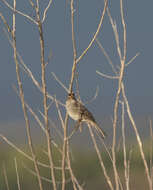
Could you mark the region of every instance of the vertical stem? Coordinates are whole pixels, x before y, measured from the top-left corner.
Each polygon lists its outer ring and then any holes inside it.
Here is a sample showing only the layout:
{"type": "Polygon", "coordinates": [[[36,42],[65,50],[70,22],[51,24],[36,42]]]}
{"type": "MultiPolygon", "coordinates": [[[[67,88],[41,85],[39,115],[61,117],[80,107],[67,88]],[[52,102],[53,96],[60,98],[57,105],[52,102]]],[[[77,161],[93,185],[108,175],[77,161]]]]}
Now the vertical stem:
{"type": "MultiPolygon", "coordinates": [[[[123,34],[124,38],[123,43],[123,57],[120,52],[120,50],[119,41],[117,37],[116,40],[118,52],[120,59],[120,66],[121,64],[119,77],[118,84],[118,88],[117,92],[116,97],[114,108],[114,112],[113,129],[113,139],[112,150],[113,166],[115,176],[116,190],[118,190],[119,189],[118,176],[116,165],[116,157],[115,153],[116,139],[116,130],[118,117],[118,113],[119,97],[120,97],[122,81],[124,76],[125,63],[126,57],[126,27],[124,19],[123,9],[123,5],[122,0],[120,0],[120,6],[121,18],[123,29],[123,34]]],[[[117,31],[116,29],[116,35],[114,36],[118,37],[117,31]]]]}
{"type": "MultiPolygon", "coordinates": [[[[74,31],[74,10],[73,5],[74,1],[72,0],[71,1],[71,23],[72,37],[73,53],[73,61],[72,74],[69,86],[69,92],[72,92],[73,88],[73,83],[75,74],[76,66],[77,62],[76,64],[76,58],[77,54],[76,49],[76,45],[74,31]]],[[[68,114],[66,114],[65,120],[64,137],[63,149],[62,160],[62,190],[65,190],[65,171],[66,157],[66,153],[67,151],[69,155],[69,147],[67,141],[67,134],[68,118],[68,114]]],[[[73,179],[72,180],[73,182],[73,179]]]]}
{"type": "Polygon", "coordinates": [[[76,66],[77,62],[76,61],[77,54],[76,47],[75,37],[74,28],[74,9],[73,5],[74,1],[72,0],[71,1],[71,23],[72,37],[73,52],[73,61],[72,74],[70,83],[69,88],[69,92],[72,92],[74,78],[75,74],[76,66]]]}
{"type": "Polygon", "coordinates": [[[48,154],[50,165],[51,173],[53,188],[55,190],[57,189],[56,184],[55,174],[54,167],[53,158],[51,142],[51,138],[48,119],[48,115],[47,98],[46,75],[46,71],[45,66],[46,68],[44,57],[44,44],[43,31],[42,24],[40,19],[39,10],[39,1],[37,0],[37,5],[36,10],[37,20],[39,32],[40,40],[41,58],[41,69],[42,73],[41,77],[42,83],[43,101],[44,111],[44,119],[46,131],[47,145],[48,150],[48,154]]]}
{"type": "MultiPolygon", "coordinates": [[[[96,38],[100,30],[104,17],[106,10],[108,0],[105,0],[104,10],[103,10],[99,24],[97,30],[88,46],[83,52],[79,58],[77,60],[77,55],[76,46],[74,30],[74,10],[73,3],[74,5],[74,0],[71,0],[71,20],[72,32],[72,36],[73,54],[73,60],[72,73],[70,82],[69,87],[69,92],[71,93],[73,89],[73,84],[76,68],[77,64],[87,52],[92,45],[96,38]]],[[[69,148],[67,142],[67,132],[68,118],[68,114],[66,114],[65,121],[64,138],[63,150],[62,165],[62,190],[66,189],[65,188],[65,183],[64,185],[65,179],[65,168],[66,152],[70,150],[68,150],[69,148]]]]}
{"type": "Polygon", "coordinates": [[[17,179],[18,190],[21,190],[21,188],[19,176],[17,163],[16,158],[14,159],[15,163],[15,167],[17,179]]]}
{"type": "Polygon", "coordinates": [[[120,75],[118,83],[118,88],[117,92],[116,97],[114,108],[114,113],[113,128],[113,136],[112,151],[113,166],[115,179],[116,186],[116,190],[120,189],[119,188],[118,178],[118,174],[116,166],[116,155],[115,151],[116,143],[116,131],[118,116],[118,110],[119,100],[121,89],[121,85],[123,77],[124,71],[124,64],[123,60],[121,60],[121,64],[120,75]]]}
{"type": "Polygon", "coordinates": [[[135,132],[136,137],[140,152],[141,157],[143,162],[146,174],[149,186],[149,189],[152,190],[152,181],[150,175],[149,170],[145,156],[143,149],[142,142],[138,131],[134,120],[132,115],[128,101],[125,93],[124,85],[122,82],[122,93],[124,101],[126,106],[126,111],[127,109],[128,116],[132,124],[133,128],[135,132]]]}
{"type": "Polygon", "coordinates": [[[8,180],[6,169],[4,164],[3,168],[3,172],[5,181],[6,187],[7,190],[10,190],[8,180]]]}
{"type": "Polygon", "coordinates": [[[120,102],[122,103],[122,132],[123,144],[123,148],[124,162],[124,173],[126,188],[126,190],[129,190],[130,189],[129,184],[129,174],[128,169],[127,158],[126,149],[125,134],[125,124],[124,117],[125,113],[124,102],[120,102]]]}
{"type": "Polygon", "coordinates": [[[16,67],[17,82],[18,82],[20,98],[21,99],[22,107],[24,115],[24,118],[26,123],[27,135],[28,139],[29,147],[31,151],[32,157],[34,162],[34,166],[37,174],[37,177],[39,185],[40,190],[43,190],[42,182],[41,181],[40,172],[38,167],[38,163],[34,149],[33,145],[32,140],[30,129],[30,125],[29,120],[27,114],[27,110],[25,104],[24,98],[24,94],[23,90],[22,85],[20,74],[18,61],[17,58],[16,40],[16,34],[15,36],[16,28],[15,14],[16,6],[16,0],[14,0],[14,5],[13,22],[13,29],[12,34],[13,42],[14,58],[15,63],[16,67]]]}

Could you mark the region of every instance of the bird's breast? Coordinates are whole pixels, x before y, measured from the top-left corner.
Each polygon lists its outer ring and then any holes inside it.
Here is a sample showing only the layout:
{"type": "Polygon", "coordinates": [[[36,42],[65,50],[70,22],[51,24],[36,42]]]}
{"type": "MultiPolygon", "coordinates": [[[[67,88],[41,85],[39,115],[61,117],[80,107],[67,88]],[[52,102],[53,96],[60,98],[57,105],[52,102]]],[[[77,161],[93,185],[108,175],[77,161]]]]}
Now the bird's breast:
{"type": "Polygon", "coordinates": [[[66,103],[66,108],[69,115],[73,120],[79,120],[80,118],[80,114],[78,106],[77,106],[75,101],[71,100],[73,101],[69,100],[67,100],[66,103]]]}

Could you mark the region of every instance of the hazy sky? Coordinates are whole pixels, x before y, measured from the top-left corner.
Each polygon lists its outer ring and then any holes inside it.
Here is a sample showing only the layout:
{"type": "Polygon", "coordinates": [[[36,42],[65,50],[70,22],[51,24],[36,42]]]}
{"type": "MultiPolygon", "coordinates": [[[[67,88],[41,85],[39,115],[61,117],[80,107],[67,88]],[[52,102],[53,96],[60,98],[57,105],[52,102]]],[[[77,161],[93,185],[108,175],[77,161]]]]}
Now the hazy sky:
{"type": "MultiPolygon", "coordinates": [[[[127,67],[125,74],[125,78],[126,90],[129,101],[132,106],[132,111],[139,115],[151,115],[153,111],[153,89],[152,85],[153,77],[152,51],[153,47],[153,26],[152,22],[153,14],[153,1],[142,1],[138,0],[132,1],[123,0],[124,5],[125,19],[127,26],[127,62],[138,52],[141,53],[132,64],[127,67]]],[[[51,51],[52,56],[47,68],[47,78],[48,90],[52,95],[56,94],[57,98],[64,102],[66,97],[66,93],[58,83],[54,79],[50,73],[53,72],[68,86],[71,74],[71,70],[73,58],[71,35],[70,8],[69,1],[56,1],[54,0],[48,12],[46,21],[43,26],[45,45],[45,59],[47,60],[51,51]]],[[[95,93],[96,87],[99,86],[99,93],[97,99],[87,106],[94,112],[98,113],[98,117],[106,115],[112,114],[112,109],[117,83],[108,79],[105,79],[96,74],[96,69],[107,74],[113,75],[110,66],[96,43],[94,43],[86,55],[80,62],[78,67],[79,75],[79,85],[81,96],[83,101],[88,101],[95,93]]],[[[0,80],[0,123],[16,121],[23,119],[20,102],[11,86],[16,84],[16,79],[15,66],[13,58],[13,52],[6,35],[4,31],[4,25],[0,21],[0,55],[1,59],[0,80]]],[[[75,29],[77,49],[78,57],[89,43],[97,28],[103,8],[103,0],[77,0],[75,4],[75,29]]],[[[25,63],[31,70],[38,81],[41,81],[40,60],[40,51],[38,30],[37,27],[24,17],[17,15],[16,31],[17,39],[17,48],[25,63]]],[[[119,62],[116,50],[115,42],[111,26],[107,15],[105,15],[104,22],[98,38],[116,66],[119,62]]],[[[34,86],[26,74],[22,71],[22,77],[24,84],[25,100],[36,110],[41,109],[42,98],[40,93],[34,86]]],[[[120,37],[120,42],[122,45],[122,29],[119,8],[119,0],[115,1],[111,0],[109,5],[113,19],[116,20],[120,37]]],[[[28,0],[17,0],[17,9],[25,12],[35,18],[34,10],[30,6],[28,0]]],[[[12,20],[12,13],[0,0],[0,10],[11,25],[12,20]]],[[[41,0],[40,6],[44,9],[48,1],[46,0],[41,0]]]]}

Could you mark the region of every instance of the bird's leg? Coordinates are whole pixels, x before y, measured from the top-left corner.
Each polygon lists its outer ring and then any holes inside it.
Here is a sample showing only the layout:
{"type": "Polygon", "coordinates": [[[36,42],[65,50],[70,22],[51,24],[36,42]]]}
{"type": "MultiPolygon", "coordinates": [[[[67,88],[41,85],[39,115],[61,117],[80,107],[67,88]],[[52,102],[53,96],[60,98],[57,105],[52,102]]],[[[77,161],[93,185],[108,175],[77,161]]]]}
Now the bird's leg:
{"type": "Polygon", "coordinates": [[[80,119],[76,122],[75,127],[75,131],[77,131],[79,129],[82,119],[80,119]]]}
{"type": "Polygon", "coordinates": [[[79,128],[80,132],[82,132],[82,124],[81,122],[79,128]]]}
{"type": "Polygon", "coordinates": [[[83,113],[81,111],[80,118],[78,121],[79,123],[79,129],[81,133],[82,131],[82,119],[83,113]]]}
{"type": "Polygon", "coordinates": [[[69,136],[68,138],[69,140],[78,129],[80,125],[82,119],[79,119],[76,123],[74,128],[72,132],[69,136]]]}

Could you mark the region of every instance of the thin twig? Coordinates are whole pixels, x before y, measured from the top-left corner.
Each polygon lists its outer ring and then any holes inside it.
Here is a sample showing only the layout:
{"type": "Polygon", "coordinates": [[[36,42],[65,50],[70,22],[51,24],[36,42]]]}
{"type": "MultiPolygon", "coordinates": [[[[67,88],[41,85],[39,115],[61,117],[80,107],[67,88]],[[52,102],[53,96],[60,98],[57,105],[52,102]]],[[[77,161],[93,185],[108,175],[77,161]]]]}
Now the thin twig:
{"type": "Polygon", "coordinates": [[[56,81],[62,86],[67,93],[69,92],[68,88],[60,81],[62,80],[59,80],[59,79],[54,72],[51,72],[51,73],[56,81]]]}
{"type": "Polygon", "coordinates": [[[2,14],[1,12],[0,15],[0,16],[3,22],[7,29],[9,33],[11,33],[12,36],[12,30],[10,26],[8,24],[6,20],[2,14]]]}
{"type": "Polygon", "coordinates": [[[119,76],[111,76],[98,71],[96,71],[96,73],[103,77],[107,78],[108,79],[119,79],[119,76]]]}
{"type": "MultiPolygon", "coordinates": [[[[57,129],[57,127],[51,118],[48,118],[49,122],[52,123],[53,128],[54,128],[61,139],[63,138],[62,133],[61,134],[60,130],[57,129]]],[[[39,112],[44,119],[44,114],[39,110],[39,112]]],[[[57,103],[57,100],[56,101],[57,103]]]]}
{"type": "Polygon", "coordinates": [[[43,18],[42,19],[42,23],[45,21],[46,15],[49,8],[52,3],[52,0],[49,0],[49,2],[44,11],[43,18]]]}
{"type": "Polygon", "coordinates": [[[127,61],[129,62],[124,65],[127,66],[133,62],[136,58],[137,57],[141,54],[138,52],[135,56],[130,59],[130,61],[127,61]]]}
{"type": "MultiPolygon", "coordinates": [[[[24,164],[23,163],[23,167],[30,173],[35,176],[37,175],[36,172],[29,168],[24,164]]],[[[44,182],[45,181],[49,183],[53,183],[51,179],[47,178],[48,177],[41,176],[41,178],[44,182]]],[[[60,181],[55,181],[59,184],[62,182],[60,181]]],[[[68,183],[70,180],[67,180],[68,183]]]]}
{"type": "Polygon", "coordinates": [[[96,41],[99,47],[103,53],[107,60],[112,69],[113,73],[114,72],[117,76],[118,74],[114,66],[110,57],[100,42],[96,37],[96,41]]]}
{"type": "MultiPolygon", "coordinates": [[[[33,158],[27,154],[19,148],[9,140],[8,141],[8,137],[7,139],[4,135],[0,134],[0,137],[9,145],[18,152],[25,157],[30,160],[33,161],[33,158]]],[[[41,167],[49,168],[49,165],[42,163],[38,161],[38,165],[43,166],[41,167]]]]}
{"type": "Polygon", "coordinates": [[[57,103],[56,98],[55,96],[56,109],[57,108],[59,119],[60,119],[63,130],[64,130],[65,124],[64,125],[64,120],[63,120],[61,112],[58,105],[58,101],[57,103]]]}
{"type": "Polygon", "coordinates": [[[76,94],[77,98],[81,103],[81,98],[79,88],[79,73],[77,72],[75,72],[75,76],[76,88],[76,94]]]}
{"type": "Polygon", "coordinates": [[[71,166],[71,163],[69,151],[69,142],[67,139],[67,164],[69,169],[72,182],[74,190],[77,190],[77,186],[79,190],[83,190],[82,186],[80,185],[73,172],[73,170],[71,166]]]}
{"type": "Polygon", "coordinates": [[[125,134],[125,123],[124,119],[125,113],[124,102],[121,102],[122,108],[122,132],[123,144],[123,148],[124,162],[124,173],[126,188],[126,190],[130,190],[129,183],[129,174],[128,169],[127,156],[126,149],[125,134]]]}
{"type": "Polygon", "coordinates": [[[126,35],[127,37],[126,32],[126,26],[124,16],[123,1],[124,0],[120,0],[120,5],[121,19],[122,24],[123,28],[123,54],[122,58],[125,62],[126,58],[127,50],[127,40],[126,42],[127,38],[126,35]]]}
{"type": "Polygon", "coordinates": [[[107,13],[109,17],[110,23],[111,23],[115,38],[117,51],[120,59],[121,61],[122,57],[120,46],[119,37],[117,29],[117,25],[115,21],[113,21],[113,20],[110,13],[109,9],[107,7],[107,13]]]}
{"type": "Polygon", "coordinates": [[[7,190],[10,190],[8,180],[6,169],[5,165],[3,165],[3,173],[5,181],[6,187],[7,190]]]}
{"type": "Polygon", "coordinates": [[[89,131],[94,145],[98,158],[102,169],[104,173],[104,175],[108,184],[109,188],[112,190],[114,190],[114,188],[110,179],[110,178],[107,173],[104,163],[102,159],[101,154],[100,152],[97,144],[93,133],[90,125],[88,124],[89,131]]]}
{"type": "MultiPolygon", "coordinates": [[[[17,179],[18,190],[21,190],[21,188],[19,176],[17,163],[16,158],[14,158],[15,166],[16,173],[17,179]]],[[[37,174],[36,175],[37,177],[37,174]]]]}
{"type": "Polygon", "coordinates": [[[78,63],[83,57],[87,52],[92,45],[96,38],[101,28],[103,21],[104,17],[107,7],[108,0],[105,0],[104,8],[102,12],[101,18],[99,24],[97,28],[97,30],[94,35],[91,41],[88,46],[79,57],[78,59],[77,57],[76,63],[78,63]]]}
{"type": "Polygon", "coordinates": [[[23,16],[24,17],[25,17],[29,20],[33,22],[33,23],[37,25],[37,23],[33,18],[26,14],[20,11],[15,9],[5,0],[0,0],[3,1],[6,6],[11,10],[14,12],[19,14],[23,16]]]}
{"type": "Polygon", "coordinates": [[[153,183],[153,154],[152,156],[153,152],[153,132],[152,125],[152,121],[153,120],[149,119],[150,134],[150,152],[149,150],[150,154],[150,169],[151,183],[153,183]]]}
{"type": "Polygon", "coordinates": [[[99,86],[97,86],[96,89],[94,96],[89,100],[83,103],[84,105],[88,104],[92,102],[97,98],[99,91],[99,86]]]}

